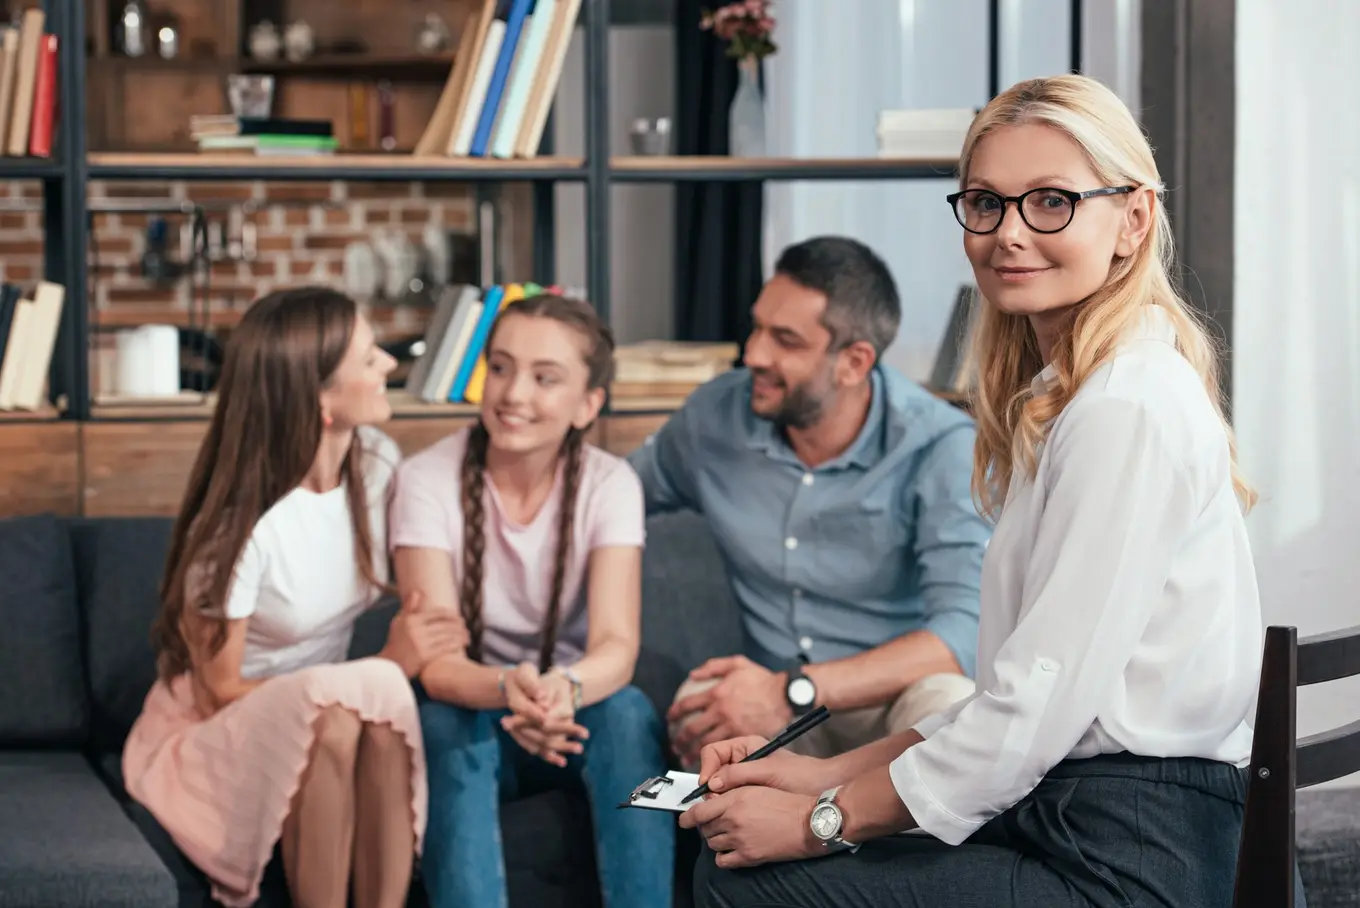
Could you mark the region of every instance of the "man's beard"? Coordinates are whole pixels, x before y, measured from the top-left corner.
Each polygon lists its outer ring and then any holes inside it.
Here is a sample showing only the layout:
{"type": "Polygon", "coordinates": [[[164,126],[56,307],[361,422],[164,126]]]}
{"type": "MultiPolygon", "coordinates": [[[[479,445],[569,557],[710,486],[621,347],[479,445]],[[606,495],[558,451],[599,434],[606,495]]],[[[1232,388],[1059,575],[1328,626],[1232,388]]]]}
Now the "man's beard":
{"type": "Polygon", "coordinates": [[[760,373],[764,376],[778,381],[786,392],[783,401],[773,413],[763,413],[755,411],[758,417],[769,420],[781,429],[805,429],[815,424],[822,418],[828,402],[832,396],[828,381],[822,382],[812,379],[792,388],[768,373],[760,373]]]}

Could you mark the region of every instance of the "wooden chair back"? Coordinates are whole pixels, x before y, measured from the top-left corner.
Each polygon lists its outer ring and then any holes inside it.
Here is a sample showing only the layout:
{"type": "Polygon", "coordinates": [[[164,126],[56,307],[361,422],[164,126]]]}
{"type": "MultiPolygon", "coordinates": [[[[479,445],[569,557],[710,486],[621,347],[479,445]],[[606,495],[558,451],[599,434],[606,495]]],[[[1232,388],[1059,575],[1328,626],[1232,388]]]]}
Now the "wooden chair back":
{"type": "Polygon", "coordinates": [[[1269,626],[1266,631],[1244,821],[1237,865],[1233,908],[1295,908],[1295,791],[1360,771],[1360,720],[1301,739],[1297,738],[1297,688],[1360,675],[1360,626],[1300,639],[1294,626],[1269,626]]]}

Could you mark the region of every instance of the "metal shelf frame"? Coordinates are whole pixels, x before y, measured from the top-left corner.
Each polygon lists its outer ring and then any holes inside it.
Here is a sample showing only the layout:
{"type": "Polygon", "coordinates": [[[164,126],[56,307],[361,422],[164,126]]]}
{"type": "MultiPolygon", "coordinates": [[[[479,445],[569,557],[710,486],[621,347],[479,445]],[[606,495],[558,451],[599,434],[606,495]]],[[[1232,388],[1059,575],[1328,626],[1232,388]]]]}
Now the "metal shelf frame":
{"type": "MultiPolygon", "coordinates": [[[[937,179],[954,175],[954,161],[828,160],[743,161],[723,158],[611,158],[609,148],[610,60],[608,50],[612,0],[584,0],[582,10],[585,45],[585,159],[553,158],[549,126],[540,158],[524,161],[466,160],[388,155],[338,155],[326,161],[213,159],[202,156],[88,153],[86,131],[86,0],[43,0],[48,30],[59,37],[59,135],[54,159],[0,158],[0,180],[41,180],[45,239],[45,276],[65,286],[66,302],[51,371],[50,401],[61,406],[61,419],[92,420],[88,347],[89,332],[87,251],[91,226],[87,187],[90,179],[215,181],[264,179],[298,181],[449,182],[475,184],[480,198],[504,182],[529,182],[534,190],[534,265],[539,280],[551,280],[555,267],[553,186],[560,182],[584,183],[587,280],[591,302],[606,321],[611,319],[610,256],[610,187],[617,183],[706,181],[755,182],[782,180],[896,180],[937,179]]],[[[988,86],[993,95],[999,90],[1000,0],[988,0],[988,86]]],[[[1081,63],[1081,0],[1070,0],[1071,67],[1078,71],[1081,63]]]]}

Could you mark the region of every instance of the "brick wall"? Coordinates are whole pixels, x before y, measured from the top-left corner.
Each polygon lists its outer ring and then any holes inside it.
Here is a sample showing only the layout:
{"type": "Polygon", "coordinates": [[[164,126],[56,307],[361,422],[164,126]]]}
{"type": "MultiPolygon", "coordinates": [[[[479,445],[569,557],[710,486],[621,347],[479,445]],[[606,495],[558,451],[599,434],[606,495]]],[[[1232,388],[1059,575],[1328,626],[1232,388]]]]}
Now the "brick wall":
{"type": "MultiPolygon", "coordinates": [[[[238,224],[242,204],[255,204],[256,255],[250,261],[214,261],[207,290],[207,309],[214,327],[229,328],[253,299],[277,287],[316,282],[343,288],[345,246],[357,239],[371,239],[379,229],[404,233],[418,244],[426,227],[438,227],[441,233],[474,232],[474,195],[466,184],[377,183],[177,182],[138,183],[91,181],[88,191],[90,206],[191,201],[202,203],[221,219],[235,208],[238,224]]],[[[159,285],[141,276],[140,266],[149,218],[158,216],[167,220],[169,253],[178,260],[182,256],[181,228],[189,219],[182,214],[119,212],[94,214],[91,248],[90,325],[95,329],[92,341],[94,391],[98,394],[101,352],[109,349],[114,329],[152,322],[188,325],[192,305],[201,326],[204,290],[185,278],[159,285]]],[[[43,237],[41,210],[0,212],[0,280],[30,285],[42,275],[43,237]]],[[[427,308],[398,305],[381,300],[361,300],[383,339],[422,333],[429,312],[427,308]]],[[[528,218],[514,218],[518,194],[512,192],[501,207],[503,253],[514,266],[528,257],[513,248],[528,218]]],[[[40,184],[15,182],[0,190],[0,205],[41,204],[40,184]]]]}

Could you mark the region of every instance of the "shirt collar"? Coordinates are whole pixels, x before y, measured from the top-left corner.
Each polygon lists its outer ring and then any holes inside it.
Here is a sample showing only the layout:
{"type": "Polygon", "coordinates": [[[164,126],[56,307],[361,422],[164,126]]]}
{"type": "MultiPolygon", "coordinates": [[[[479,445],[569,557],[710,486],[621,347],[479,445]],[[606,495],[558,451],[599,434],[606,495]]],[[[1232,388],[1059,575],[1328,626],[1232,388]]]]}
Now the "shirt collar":
{"type": "MultiPolygon", "coordinates": [[[[821,465],[816,469],[834,469],[852,466],[869,468],[881,457],[882,449],[884,414],[886,408],[884,380],[879,367],[875,366],[870,375],[871,402],[865,421],[853,443],[839,456],[821,465]]],[[[761,451],[772,458],[799,464],[797,456],[772,421],[758,417],[750,411],[748,398],[747,418],[748,422],[748,448],[761,451]]]]}
{"type": "MultiPolygon", "coordinates": [[[[1125,342],[1148,340],[1164,342],[1174,346],[1177,339],[1175,328],[1165,308],[1159,305],[1150,304],[1142,307],[1142,311],[1126,337],[1125,342]]],[[[1031,390],[1033,395],[1038,396],[1045,394],[1057,387],[1058,381],[1057,369],[1050,362],[1032,379],[1031,390]]]]}

